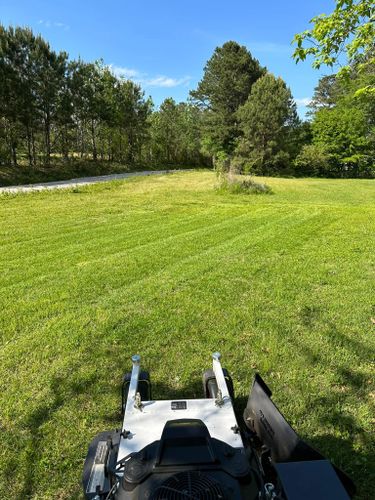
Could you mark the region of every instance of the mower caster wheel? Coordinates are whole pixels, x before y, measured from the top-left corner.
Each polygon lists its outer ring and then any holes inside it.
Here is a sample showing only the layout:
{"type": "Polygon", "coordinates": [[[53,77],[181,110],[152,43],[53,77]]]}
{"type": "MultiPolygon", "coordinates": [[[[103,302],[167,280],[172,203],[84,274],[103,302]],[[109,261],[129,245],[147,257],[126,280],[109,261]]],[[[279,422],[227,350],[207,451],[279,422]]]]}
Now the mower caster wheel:
{"type": "MultiPolygon", "coordinates": [[[[209,369],[204,372],[203,377],[203,390],[205,398],[216,398],[218,393],[218,388],[215,375],[213,369],[209,369]]],[[[227,385],[229,394],[232,400],[234,399],[234,388],[232,379],[227,369],[223,368],[223,372],[227,385]]]]}
{"type": "MultiPolygon", "coordinates": [[[[138,391],[140,394],[142,401],[151,401],[151,385],[150,376],[148,371],[142,371],[139,373],[138,384],[138,391]]],[[[123,377],[122,388],[122,397],[121,412],[124,416],[126,402],[127,400],[130,382],[131,380],[131,372],[127,372],[123,377]]]]}

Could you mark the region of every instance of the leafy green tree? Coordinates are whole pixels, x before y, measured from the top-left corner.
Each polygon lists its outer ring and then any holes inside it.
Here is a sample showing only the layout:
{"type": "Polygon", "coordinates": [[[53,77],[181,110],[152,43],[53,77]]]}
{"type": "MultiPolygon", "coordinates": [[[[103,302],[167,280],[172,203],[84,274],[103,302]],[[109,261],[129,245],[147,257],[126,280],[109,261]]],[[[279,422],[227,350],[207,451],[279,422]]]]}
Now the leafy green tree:
{"type": "Polygon", "coordinates": [[[57,53],[51,50],[49,43],[42,39],[43,38],[39,36],[35,38],[35,45],[33,53],[36,105],[37,112],[41,117],[43,125],[44,139],[44,149],[46,164],[49,165],[52,150],[51,131],[57,117],[58,107],[58,98],[65,78],[67,59],[67,54],[64,52],[57,53]]]}
{"type": "Polygon", "coordinates": [[[339,155],[344,152],[349,154],[353,153],[366,145],[366,139],[365,135],[366,131],[365,120],[363,114],[360,110],[346,108],[336,107],[330,110],[324,109],[319,110],[316,114],[313,121],[312,126],[314,141],[317,144],[329,145],[331,152],[339,155]]]}
{"type": "Polygon", "coordinates": [[[294,161],[295,173],[296,175],[306,177],[328,177],[335,176],[336,170],[334,167],[335,163],[333,155],[328,152],[324,144],[305,144],[294,161]]]}
{"type": "Polygon", "coordinates": [[[329,174],[340,176],[352,176],[357,177],[359,174],[357,164],[366,163],[368,154],[372,148],[367,135],[367,126],[364,113],[359,109],[351,107],[337,106],[330,110],[326,109],[322,109],[317,112],[312,123],[313,137],[314,144],[325,148],[326,151],[332,155],[332,168],[329,174]]]}
{"type": "Polygon", "coordinates": [[[237,169],[243,170],[258,174],[282,173],[288,169],[291,152],[291,143],[294,130],[300,126],[295,104],[290,91],[283,80],[268,73],[259,79],[253,86],[245,104],[239,108],[237,115],[243,135],[238,144],[235,153],[235,158],[232,164],[237,169]]]}
{"type": "Polygon", "coordinates": [[[207,165],[207,157],[202,150],[201,141],[201,129],[203,117],[203,111],[198,107],[191,104],[182,102],[178,105],[180,117],[180,162],[185,165],[198,166],[207,165]]]}
{"type": "Polygon", "coordinates": [[[252,86],[265,72],[257,60],[253,58],[246,48],[233,41],[228,41],[221,47],[216,48],[213,55],[206,64],[203,77],[196,90],[191,92],[192,100],[205,110],[204,133],[206,137],[205,141],[212,154],[220,150],[230,153],[234,149],[236,140],[239,135],[239,130],[237,125],[236,112],[239,107],[246,102],[252,86]]]}
{"type": "Polygon", "coordinates": [[[313,107],[312,120],[313,144],[328,152],[330,167],[326,169],[327,175],[348,176],[373,176],[375,152],[375,100],[366,92],[357,92],[365,86],[375,84],[375,61],[371,63],[372,58],[367,58],[365,69],[363,65],[363,56],[350,65],[350,79],[338,77],[331,79],[330,86],[333,90],[329,96],[329,105],[325,103],[313,107]]]}
{"type": "MultiPolygon", "coordinates": [[[[353,63],[358,55],[366,55],[373,50],[375,37],[375,4],[373,0],[336,0],[336,5],[332,13],[328,15],[322,14],[315,17],[310,21],[313,25],[311,29],[295,35],[293,41],[297,46],[292,57],[297,61],[305,60],[307,56],[313,56],[313,67],[319,69],[322,65],[333,66],[338,63],[341,56],[345,54],[348,64],[353,63]]],[[[366,90],[371,93],[375,93],[375,86],[370,86],[366,90]]],[[[340,70],[342,74],[350,70],[349,65],[340,70]]]]}
{"type": "Polygon", "coordinates": [[[352,105],[363,110],[371,126],[375,126],[375,94],[368,89],[375,88],[375,43],[374,45],[374,49],[365,56],[363,54],[358,56],[350,68],[349,78],[340,78],[339,83],[342,89],[342,95],[340,96],[340,101],[346,103],[346,105],[352,105]]]}
{"type": "Polygon", "coordinates": [[[98,128],[103,112],[105,108],[103,100],[103,83],[101,79],[101,71],[102,67],[100,62],[92,63],[86,63],[80,60],[76,64],[72,77],[73,99],[73,104],[76,115],[76,119],[81,129],[80,140],[81,138],[81,157],[84,154],[86,142],[84,137],[87,130],[90,140],[92,158],[95,162],[98,156],[97,143],[98,128]]]}
{"type": "Polygon", "coordinates": [[[141,87],[132,82],[118,79],[102,61],[87,63],[81,60],[68,62],[66,52],[55,53],[41,36],[35,36],[29,28],[5,28],[0,25],[0,120],[2,127],[0,135],[0,161],[11,163],[16,167],[27,156],[30,166],[36,165],[38,159],[48,166],[52,154],[61,155],[67,160],[77,152],[94,160],[107,158],[120,160],[132,164],[142,161],[143,150],[149,139],[149,117],[152,110],[152,101],[145,98],[141,87]]]}
{"type": "Polygon", "coordinates": [[[375,6],[373,0],[336,0],[335,8],[331,14],[318,16],[310,20],[314,27],[294,36],[296,46],[293,56],[297,62],[305,59],[309,56],[313,56],[313,67],[318,68],[323,65],[333,66],[344,60],[346,64],[340,70],[337,76],[326,77],[319,82],[311,106],[313,137],[313,145],[328,151],[330,167],[326,170],[330,175],[349,176],[374,176],[375,140],[375,6]]]}
{"type": "Polygon", "coordinates": [[[199,165],[203,165],[207,164],[207,156],[201,150],[201,122],[203,112],[198,107],[191,104],[182,102],[177,104],[172,98],[168,98],[163,101],[158,111],[154,112],[151,118],[151,154],[150,161],[154,164],[171,164],[187,166],[199,165]]]}
{"type": "Polygon", "coordinates": [[[157,113],[155,113],[153,124],[153,132],[154,148],[156,156],[159,160],[164,161],[169,165],[178,161],[178,153],[180,140],[181,118],[178,106],[173,98],[166,98],[162,103],[157,113]]]}

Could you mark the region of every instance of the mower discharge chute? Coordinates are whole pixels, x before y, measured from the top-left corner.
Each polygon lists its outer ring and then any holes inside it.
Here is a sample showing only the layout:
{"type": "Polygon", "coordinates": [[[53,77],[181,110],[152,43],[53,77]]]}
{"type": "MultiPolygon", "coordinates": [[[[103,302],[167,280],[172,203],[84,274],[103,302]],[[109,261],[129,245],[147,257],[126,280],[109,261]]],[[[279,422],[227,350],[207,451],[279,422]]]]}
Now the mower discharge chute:
{"type": "Polygon", "coordinates": [[[91,443],[84,466],[83,485],[85,497],[89,500],[170,500],[232,499],[305,500],[343,500],[351,498],[355,491],[354,484],[343,472],[335,467],[319,453],[299,438],[271,400],[271,392],[259,375],[255,377],[243,418],[244,425],[239,426],[233,406],[233,383],[227,371],[221,367],[220,353],[213,353],[213,370],[207,370],[203,377],[204,399],[152,400],[149,374],[140,370],[140,356],[133,356],[132,372],[125,375],[122,393],[122,406],[124,417],[122,429],[100,433],[91,443]]]}

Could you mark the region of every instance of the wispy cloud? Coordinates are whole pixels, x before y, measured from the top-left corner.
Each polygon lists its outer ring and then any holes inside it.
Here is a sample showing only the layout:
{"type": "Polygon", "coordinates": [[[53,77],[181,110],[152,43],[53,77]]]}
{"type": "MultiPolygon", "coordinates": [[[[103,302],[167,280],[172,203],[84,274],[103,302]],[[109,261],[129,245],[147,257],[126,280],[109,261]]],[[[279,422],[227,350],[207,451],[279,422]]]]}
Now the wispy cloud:
{"type": "Polygon", "coordinates": [[[55,22],[53,21],[40,19],[38,22],[38,24],[43,26],[47,28],[58,28],[62,29],[67,30],[71,27],[70,26],[64,23],[60,22],[55,22]]]}
{"type": "Polygon", "coordinates": [[[120,77],[131,79],[135,79],[141,77],[141,75],[139,71],[135,69],[125,67],[117,66],[112,64],[108,66],[115,76],[120,77]]]}
{"type": "Polygon", "coordinates": [[[110,64],[109,67],[113,74],[121,78],[130,79],[146,87],[156,87],[171,88],[176,87],[182,85],[188,85],[192,77],[187,76],[180,78],[175,78],[163,75],[151,76],[147,73],[143,73],[136,69],[124,67],[112,64],[110,64]]]}
{"type": "Polygon", "coordinates": [[[143,82],[145,86],[149,86],[170,88],[182,85],[187,84],[190,82],[191,78],[188,76],[178,79],[165,76],[157,76],[157,77],[146,79],[143,82]]]}
{"type": "Polygon", "coordinates": [[[309,97],[304,97],[302,98],[296,98],[294,99],[298,107],[305,107],[309,105],[311,101],[311,98],[309,97]]]}

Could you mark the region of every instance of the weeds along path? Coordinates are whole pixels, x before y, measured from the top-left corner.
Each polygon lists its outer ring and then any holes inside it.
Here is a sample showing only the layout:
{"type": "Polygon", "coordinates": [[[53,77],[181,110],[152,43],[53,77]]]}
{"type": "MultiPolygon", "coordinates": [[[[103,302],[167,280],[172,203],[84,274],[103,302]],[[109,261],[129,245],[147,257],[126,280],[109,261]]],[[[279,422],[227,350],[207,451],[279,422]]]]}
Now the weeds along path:
{"type": "Polygon", "coordinates": [[[144,171],[115,174],[77,178],[68,180],[46,182],[22,185],[0,187],[0,193],[23,193],[47,190],[73,188],[88,185],[117,180],[121,180],[134,177],[165,174],[177,172],[179,170],[156,170],[154,171],[144,171]]]}

